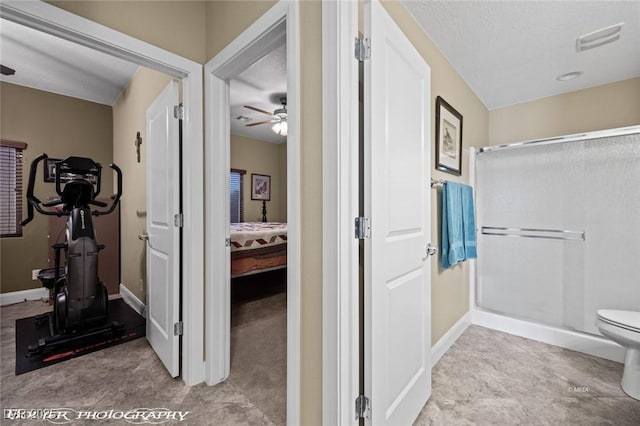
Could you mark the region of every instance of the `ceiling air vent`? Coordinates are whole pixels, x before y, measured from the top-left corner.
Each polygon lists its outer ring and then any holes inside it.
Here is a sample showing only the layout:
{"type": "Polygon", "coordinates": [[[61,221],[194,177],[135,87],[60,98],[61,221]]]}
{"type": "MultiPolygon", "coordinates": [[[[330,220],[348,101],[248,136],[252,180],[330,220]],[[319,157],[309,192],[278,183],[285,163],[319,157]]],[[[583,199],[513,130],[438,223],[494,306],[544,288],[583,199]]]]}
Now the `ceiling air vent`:
{"type": "Polygon", "coordinates": [[[579,52],[602,46],[613,42],[619,40],[623,24],[622,22],[614,25],[600,29],[577,38],[576,45],[576,50],[579,52]]]}

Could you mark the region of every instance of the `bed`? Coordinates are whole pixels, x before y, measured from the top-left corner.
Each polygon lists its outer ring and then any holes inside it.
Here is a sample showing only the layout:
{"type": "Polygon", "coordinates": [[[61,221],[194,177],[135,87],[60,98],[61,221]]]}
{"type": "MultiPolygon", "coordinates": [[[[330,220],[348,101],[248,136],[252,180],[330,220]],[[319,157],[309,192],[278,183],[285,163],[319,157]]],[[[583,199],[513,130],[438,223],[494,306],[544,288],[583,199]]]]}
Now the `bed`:
{"type": "Polygon", "coordinates": [[[231,254],[231,277],[233,278],[285,268],[287,264],[287,224],[274,222],[245,222],[230,224],[231,254]]]}

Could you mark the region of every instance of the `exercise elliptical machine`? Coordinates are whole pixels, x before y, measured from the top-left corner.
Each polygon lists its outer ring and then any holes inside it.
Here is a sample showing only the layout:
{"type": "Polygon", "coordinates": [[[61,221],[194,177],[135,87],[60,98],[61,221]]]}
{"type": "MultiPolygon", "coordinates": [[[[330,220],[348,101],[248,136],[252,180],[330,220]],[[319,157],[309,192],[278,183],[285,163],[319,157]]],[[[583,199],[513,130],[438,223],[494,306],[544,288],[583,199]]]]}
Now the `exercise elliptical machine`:
{"type": "Polygon", "coordinates": [[[30,170],[27,194],[27,217],[22,223],[23,227],[33,220],[35,210],[44,215],[67,216],[66,237],[64,243],[57,243],[52,246],[55,253],[55,267],[41,270],[38,276],[44,286],[50,290],[53,296],[53,311],[38,317],[36,321],[41,325],[48,321],[50,335],[29,346],[28,355],[35,355],[60,346],[109,333],[118,334],[124,330],[123,325],[116,322],[108,323],[108,291],[98,276],[98,252],[105,247],[96,243],[92,217],[112,213],[118,205],[122,191],[122,174],[120,168],[114,164],[109,165],[117,175],[117,192],[112,197],[111,205],[97,200],[101,186],[101,165],[88,158],[71,156],[55,163],[55,188],[58,198],[43,202],[33,195],[38,164],[49,157],[45,153],[33,160],[30,170]],[[64,249],[64,265],[60,265],[60,253],[64,249]],[[106,210],[91,209],[92,206],[106,208],[106,210]]]}

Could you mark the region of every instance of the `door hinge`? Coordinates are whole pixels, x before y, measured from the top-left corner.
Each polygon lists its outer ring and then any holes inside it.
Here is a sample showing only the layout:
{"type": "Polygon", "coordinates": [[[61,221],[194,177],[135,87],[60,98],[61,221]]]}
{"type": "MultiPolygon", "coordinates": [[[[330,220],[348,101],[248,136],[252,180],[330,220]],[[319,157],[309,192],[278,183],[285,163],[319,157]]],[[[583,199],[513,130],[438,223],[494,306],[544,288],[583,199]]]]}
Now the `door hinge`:
{"type": "Polygon", "coordinates": [[[369,219],[364,217],[355,217],[355,239],[366,239],[370,238],[370,226],[369,219]]]}
{"type": "Polygon", "coordinates": [[[367,38],[362,39],[355,37],[355,57],[358,61],[362,62],[365,60],[370,58],[371,54],[370,40],[367,38]]]}
{"type": "Polygon", "coordinates": [[[184,322],[180,321],[176,323],[174,323],[174,335],[177,336],[182,336],[183,334],[183,323],[184,322]]]}
{"type": "Polygon", "coordinates": [[[179,119],[184,119],[184,108],[183,104],[179,104],[179,105],[174,106],[174,118],[179,119]]]}
{"type": "Polygon", "coordinates": [[[183,214],[181,213],[174,215],[174,223],[175,227],[179,227],[182,228],[183,226],[183,214]]]}
{"type": "Polygon", "coordinates": [[[225,241],[225,245],[226,247],[230,247],[231,245],[231,240],[230,238],[226,238],[225,241]]]}
{"type": "Polygon", "coordinates": [[[371,408],[370,403],[370,399],[363,395],[357,397],[355,404],[356,415],[355,420],[362,419],[370,419],[370,412],[371,408]]]}

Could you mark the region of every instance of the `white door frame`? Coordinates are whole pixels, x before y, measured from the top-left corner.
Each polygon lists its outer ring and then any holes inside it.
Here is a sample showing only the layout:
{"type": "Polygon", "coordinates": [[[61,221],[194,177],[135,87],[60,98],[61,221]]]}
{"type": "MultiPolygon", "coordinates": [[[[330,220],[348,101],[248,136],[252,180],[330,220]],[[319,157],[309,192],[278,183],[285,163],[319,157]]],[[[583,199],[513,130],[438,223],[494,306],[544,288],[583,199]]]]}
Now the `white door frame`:
{"type": "Polygon", "coordinates": [[[184,333],[182,337],[182,378],[186,385],[194,385],[203,381],[205,377],[203,354],[204,317],[202,302],[204,295],[203,275],[204,265],[203,211],[204,207],[202,195],[204,191],[203,166],[202,157],[203,153],[202,108],[203,97],[202,78],[202,65],[190,60],[43,2],[3,1],[0,5],[0,15],[9,20],[167,74],[182,80],[183,87],[183,101],[185,112],[183,124],[184,161],[183,174],[183,215],[184,219],[182,252],[183,256],[182,274],[183,290],[182,318],[184,325],[184,333]]]}
{"type": "Polygon", "coordinates": [[[300,175],[300,93],[299,6],[297,1],[282,0],[276,4],[205,65],[206,173],[205,197],[207,201],[205,225],[206,233],[205,239],[207,268],[205,281],[206,293],[205,306],[207,335],[205,341],[206,381],[210,386],[225,379],[229,371],[230,361],[227,356],[230,345],[230,288],[229,265],[230,248],[226,246],[226,240],[229,236],[229,206],[228,185],[230,165],[230,109],[228,80],[286,41],[287,47],[287,96],[288,120],[287,155],[287,214],[288,220],[287,265],[287,422],[292,425],[299,423],[300,415],[300,175]]]}
{"type": "Polygon", "coordinates": [[[358,33],[358,2],[338,2],[330,1],[322,3],[323,124],[323,370],[322,420],[324,425],[357,425],[354,406],[359,389],[359,245],[354,236],[354,219],[359,214],[359,135],[358,62],[355,57],[354,40],[358,33]]]}

